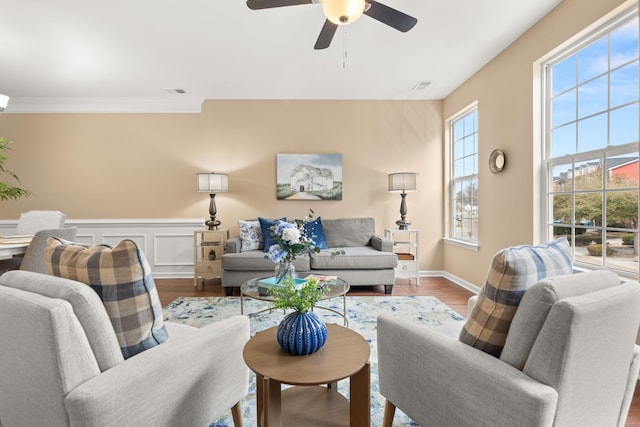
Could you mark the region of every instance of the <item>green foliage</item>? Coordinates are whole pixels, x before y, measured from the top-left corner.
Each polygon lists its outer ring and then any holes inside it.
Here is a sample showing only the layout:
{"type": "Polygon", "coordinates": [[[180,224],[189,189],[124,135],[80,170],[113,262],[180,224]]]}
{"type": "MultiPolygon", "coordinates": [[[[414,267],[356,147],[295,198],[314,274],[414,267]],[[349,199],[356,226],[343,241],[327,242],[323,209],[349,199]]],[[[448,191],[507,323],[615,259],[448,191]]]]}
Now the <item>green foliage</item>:
{"type": "MultiPolygon", "coordinates": [[[[20,181],[16,174],[7,169],[4,165],[4,163],[7,159],[7,152],[11,149],[10,146],[13,142],[0,137],[0,179],[2,179],[3,175],[8,175],[10,179],[16,181],[19,185],[20,181]]],[[[0,182],[0,200],[6,200],[10,199],[15,200],[21,197],[29,196],[31,192],[25,189],[19,187],[13,186],[8,183],[0,182]]]]}
{"type": "Polygon", "coordinates": [[[627,233],[622,236],[622,241],[624,245],[634,245],[634,234],[632,233],[627,233]]]}
{"type": "Polygon", "coordinates": [[[602,239],[601,235],[579,235],[575,236],[575,242],[576,246],[580,247],[581,246],[587,246],[591,244],[600,244],[602,243],[602,239]]]}
{"type": "MultiPolygon", "coordinates": [[[[593,244],[588,246],[587,247],[587,248],[589,255],[594,256],[602,256],[602,244],[593,244]]],[[[610,256],[616,253],[615,249],[612,248],[608,245],[606,245],[606,252],[607,256],[610,256]]]]}
{"type": "Polygon", "coordinates": [[[318,285],[317,279],[312,278],[299,289],[295,288],[295,280],[291,277],[284,278],[284,287],[276,287],[269,290],[274,299],[274,309],[292,309],[300,313],[305,313],[312,309],[315,304],[322,299],[326,292],[328,292],[328,287],[318,285]]]}

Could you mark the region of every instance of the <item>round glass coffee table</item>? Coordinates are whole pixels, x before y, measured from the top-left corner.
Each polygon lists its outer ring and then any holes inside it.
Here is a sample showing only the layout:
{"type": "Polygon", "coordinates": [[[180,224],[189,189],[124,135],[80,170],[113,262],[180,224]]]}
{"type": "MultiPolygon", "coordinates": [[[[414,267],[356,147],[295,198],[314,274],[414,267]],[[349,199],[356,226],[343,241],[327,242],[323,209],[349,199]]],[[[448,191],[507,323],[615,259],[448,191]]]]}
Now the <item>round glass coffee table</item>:
{"type": "MultiPolygon", "coordinates": [[[[343,309],[340,311],[333,308],[317,305],[313,308],[330,311],[342,317],[344,325],[348,327],[348,319],[346,313],[346,295],[351,286],[343,279],[338,277],[333,280],[326,282],[321,281],[322,285],[329,289],[323,297],[322,301],[338,297],[342,297],[343,309]]],[[[241,308],[241,314],[244,314],[244,298],[247,297],[258,300],[273,302],[274,298],[270,294],[259,291],[259,284],[260,280],[266,279],[272,276],[261,276],[249,280],[243,283],[240,288],[241,308]]],[[[253,313],[256,314],[272,310],[272,306],[253,313]]],[[[298,278],[305,279],[310,275],[302,273],[297,275],[298,278]]]]}

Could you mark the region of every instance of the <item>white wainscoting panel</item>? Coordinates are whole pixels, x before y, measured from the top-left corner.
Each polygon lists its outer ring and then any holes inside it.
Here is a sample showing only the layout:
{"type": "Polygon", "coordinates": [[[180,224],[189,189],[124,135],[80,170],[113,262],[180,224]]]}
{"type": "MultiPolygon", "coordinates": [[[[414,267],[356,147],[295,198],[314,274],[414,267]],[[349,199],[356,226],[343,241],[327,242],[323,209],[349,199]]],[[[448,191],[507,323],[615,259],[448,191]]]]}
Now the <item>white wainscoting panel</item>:
{"type": "MultiPolygon", "coordinates": [[[[133,240],[143,251],[151,267],[155,278],[193,278],[193,261],[194,252],[193,247],[194,231],[203,229],[202,219],[97,219],[93,220],[73,219],[67,219],[64,227],[77,227],[76,241],[90,245],[103,244],[114,246],[124,239],[133,240]]],[[[17,220],[0,220],[0,234],[11,234],[15,232],[17,220]]]]}

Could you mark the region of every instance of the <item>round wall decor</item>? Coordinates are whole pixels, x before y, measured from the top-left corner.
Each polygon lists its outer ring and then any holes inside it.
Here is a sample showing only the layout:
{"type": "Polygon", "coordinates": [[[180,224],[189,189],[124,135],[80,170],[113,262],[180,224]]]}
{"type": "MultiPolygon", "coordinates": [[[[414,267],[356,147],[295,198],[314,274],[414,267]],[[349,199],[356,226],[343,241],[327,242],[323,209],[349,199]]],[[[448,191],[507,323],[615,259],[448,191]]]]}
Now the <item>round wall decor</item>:
{"type": "Polygon", "coordinates": [[[506,163],[506,159],[505,154],[501,149],[495,149],[491,154],[489,160],[489,167],[492,173],[498,173],[503,171],[506,163]]]}

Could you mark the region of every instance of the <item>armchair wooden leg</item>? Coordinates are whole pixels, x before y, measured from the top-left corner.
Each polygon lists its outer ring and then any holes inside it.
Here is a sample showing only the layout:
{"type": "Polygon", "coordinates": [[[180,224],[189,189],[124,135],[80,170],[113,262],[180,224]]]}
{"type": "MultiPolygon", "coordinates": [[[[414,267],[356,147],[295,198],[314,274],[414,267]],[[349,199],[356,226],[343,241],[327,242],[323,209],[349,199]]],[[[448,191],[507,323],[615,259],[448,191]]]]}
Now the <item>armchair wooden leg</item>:
{"type": "Polygon", "coordinates": [[[234,425],[236,427],[243,427],[242,403],[242,402],[240,401],[237,403],[231,408],[234,425]]]}
{"type": "Polygon", "coordinates": [[[393,419],[395,414],[396,406],[392,403],[390,401],[386,400],[385,405],[383,422],[382,427],[392,427],[393,419]]]}

